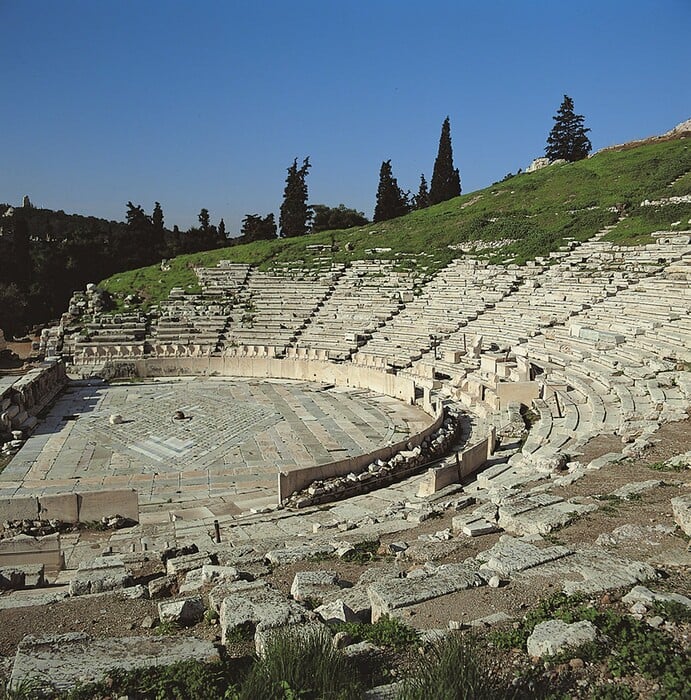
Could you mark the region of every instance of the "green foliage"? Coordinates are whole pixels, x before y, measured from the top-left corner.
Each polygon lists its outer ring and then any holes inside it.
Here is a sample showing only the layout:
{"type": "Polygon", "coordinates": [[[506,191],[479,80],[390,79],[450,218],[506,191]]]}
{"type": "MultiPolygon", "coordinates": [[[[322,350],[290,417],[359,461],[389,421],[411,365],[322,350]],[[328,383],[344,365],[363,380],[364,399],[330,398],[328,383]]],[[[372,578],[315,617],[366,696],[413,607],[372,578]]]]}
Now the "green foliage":
{"type": "Polygon", "coordinates": [[[490,635],[491,642],[499,648],[525,648],[526,641],[537,624],[548,619],[561,619],[568,623],[587,620],[593,623],[602,635],[598,642],[584,649],[583,653],[590,659],[605,658],[611,673],[616,677],[641,673],[645,678],[655,679],[660,685],[660,697],[683,699],[687,681],[691,674],[691,659],[687,651],[682,650],[669,635],[660,630],[653,629],[645,622],[628,615],[622,615],[611,609],[601,610],[589,604],[582,595],[569,596],[558,594],[543,602],[524,617],[517,629],[506,632],[495,632],[490,635]]]}
{"type": "Polygon", "coordinates": [[[565,94],[557,114],[553,119],[555,123],[548,137],[545,152],[546,156],[551,160],[563,159],[572,162],[586,158],[592,149],[592,145],[586,133],[591,130],[584,127],[584,116],[574,114],[574,104],[572,99],[565,94]]]}
{"type": "Polygon", "coordinates": [[[367,224],[368,220],[363,213],[353,209],[347,208],[342,204],[335,208],[320,204],[315,204],[310,206],[314,214],[312,222],[312,231],[316,232],[328,230],[343,230],[367,224]]]}
{"type": "Polygon", "coordinates": [[[0,682],[0,700],[47,700],[54,697],[55,693],[52,685],[48,679],[37,676],[24,678],[21,682],[11,687],[7,684],[0,682]]]}
{"type": "Polygon", "coordinates": [[[640,695],[627,686],[619,684],[603,684],[595,687],[592,691],[590,695],[591,700],[638,700],[640,695]]]}
{"type": "Polygon", "coordinates": [[[437,156],[435,160],[429,195],[429,204],[437,204],[451,199],[461,195],[461,186],[459,170],[454,168],[449,116],[443,121],[437,156]]]}
{"type": "Polygon", "coordinates": [[[355,543],[353,545],[353,549],[345,553],[342,558],[344,561],[356,563],[362,565],[377,559],[377,552],[380,544],[378,540],[371,541],[366,541],[355,543]]]}
{"type": "Polygon", "coordinates": [[[293,630],[287,629],[277,632],[268,639],[264,653],[255,663],[243,683],[238,696],[239,700],[288,700],[300,698],[300,700],[348,700],[362,697],[362,692],[355,668],[350,660],[334,648],[329,635],[319,630],[293,630]]]}
{"type": "Polygon", "coordinates": [[[404,682],[403,687],[396,700],[454,700],[461,698],[476,700],[498,700],[516,697],[518,692],[511,684],[500,665],[500,661],[494,657],[480,639],[474,637],[456,634],[433,645],[414,665],[404,682]]]}
{"type": "Polygon", "coordinates": [[[253,214],[247,214],[244,218],[242,223],[241,234],[245,243],[262,240],[274,240],[277,236],[277,229],[273,213],[271,213],[263,217],[253,214]]]}
{"type": "Polygon", "coordinates": [[[284,198],[280,209],[279,224],[281,235],[285,237],[303,236],[307,233],[310,211],[307,205],[308,192],[306,182],[306,177],[310,168],[309,157],[303,160],[302,166],[298,169],[297,158],[288,169],[288,174],[284,191],[284,198]]]}
{"type": "Polygon", "coordinates": [[[691,608],[684,604],[673,600],[668,601],[655,601],[652,608],[653,612],[667,620],[677,624],[687,623],[691,622],[691,608]]]}
{"type": "Polygon", "coordinates": [[[196,661],[184,661],[168,666],[156,666],[148,668],[127,671],[115,670],[110,672],[105,680],[99,683],[81,685],[63,696],[67,700],[93,700],[97,698],[109,698],[124,695],[142,700],[235,700],[238,696],[235,684],[242,678],[243,670],[238,664],[228,661],[206,664],[196,661]]]}
{"type": "Polygon", "coordinates": [[[673,465],[668,463],[664,461],[659,461],[646,465],[649,469],[657,471],[680,472],[686,471],[687,467],[681,462],[677,464],[673,465]]]}
{"type": "Polygon", "coordinates": [[[418,634],[415,630],[396,618],[383,615],[374,624],[362,623],[336,623],[332,624],[334,631],[344,631],[350,636],[354,643],[368,641],[378,646],[402,650],[418,642],[418,634]]]}
{"type": "Polygon", "coordinates": [[[163,636],[167,636],[175,634],[179,629],[178,625],[172,621],[162,621],[156,626],[155,630],[156,634],[163,636]]]}
{"type": "Polygon", "coordinates": [[[427,182],[423,173],[421,174],[418,192],[414,198],[414,209],[419,210],[427,208],[431,205],[427,182]]]}
{"type": "Polygon", "coordinates": [[[376,196],[376,203],[374,211],[373,221],[378,223],[403,216],[410,210],[407,195],[399,186],[397,180],[393,175],[392,171],[391,160],[383,161],[380,169],[378,189],[376,196]]]}

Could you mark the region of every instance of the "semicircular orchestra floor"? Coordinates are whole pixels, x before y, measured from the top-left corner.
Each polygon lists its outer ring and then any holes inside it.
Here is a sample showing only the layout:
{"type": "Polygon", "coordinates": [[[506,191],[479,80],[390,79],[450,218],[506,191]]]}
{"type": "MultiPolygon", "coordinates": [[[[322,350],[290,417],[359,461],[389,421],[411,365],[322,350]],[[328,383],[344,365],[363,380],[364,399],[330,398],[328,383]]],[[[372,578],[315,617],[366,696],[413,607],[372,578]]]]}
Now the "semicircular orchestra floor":
{"type": "Polygon", "coordinates": [[[372,392],[296,381],[225,378],[169,378],[113,384],[97,382],[72,382],[0,476],[0,497],[72,492],[130,487],[138,490],[142,523],[179,510],[201,517],[233,515],[277,503],[277,472],[325,463],[368,452],[380,446],[396,442],[428,425],[431,419],[418,408],[372,392]],[[123,419],[118,424],[110,419],[117,415],[123,419]]]}

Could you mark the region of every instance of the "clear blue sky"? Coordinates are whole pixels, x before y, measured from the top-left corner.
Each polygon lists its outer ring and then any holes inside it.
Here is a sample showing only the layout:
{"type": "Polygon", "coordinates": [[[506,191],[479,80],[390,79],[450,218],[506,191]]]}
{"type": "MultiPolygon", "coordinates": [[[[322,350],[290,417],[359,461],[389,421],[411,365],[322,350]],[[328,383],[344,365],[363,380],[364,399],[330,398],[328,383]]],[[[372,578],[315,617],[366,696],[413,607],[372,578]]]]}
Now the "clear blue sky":
{"type": "Polygon", "coordinates": [[[464,193],[484,187],[542,155],[546,138],[564,92],[574,99],[576,112],[585,115],[594,149],[663,132],[691,116],[691,0],[503,0],[274,0],[198,2],[166,0],[0,0],[0,107],[0,202],[19,203],[25,193],[38,206],[123,220],[128,199],[151,213],[154,201],[161,201],[167,227],[196,225],[200,208],[208,208],[213,224],[224,216],[229,232],[237,232],[244,214],[279,212],[287,166],[308,155],[313,165],[307,180],[311,203],[344,204],[372,215],[381,162],[389,157],[401,187],[417,191],[421,171],[430,179],[443,118],[450,115],[455,163],[460,169],[464,193]]]}

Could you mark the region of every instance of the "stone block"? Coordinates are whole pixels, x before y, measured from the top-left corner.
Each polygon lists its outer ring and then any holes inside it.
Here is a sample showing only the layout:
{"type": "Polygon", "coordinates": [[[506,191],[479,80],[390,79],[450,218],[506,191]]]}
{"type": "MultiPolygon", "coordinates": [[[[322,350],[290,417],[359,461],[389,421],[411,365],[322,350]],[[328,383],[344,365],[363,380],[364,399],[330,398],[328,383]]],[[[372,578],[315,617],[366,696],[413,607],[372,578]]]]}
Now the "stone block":
{"type": "Polygon", "coordinates": [[[172,601],[166,601],[158,603],[158,611],[160,622],[172,622],[183,625],[193,625],[202,620],[204,615],[205,607],[201,596],[193,596],[172,601]]]}
{"type": "Polygon", "coordinates": [[[684,496],[678,497],[671,500],[672,509],[675,522],[683,531],[686,535],[691,536],[691,494],[684,496]]]}
{"type": "Polygon", "coordinates": [[[62,569],[63,564],[59,533],[39,538],[21,535],[11,538],[0,540],[0,567],[30,564],[43,564],[47,573],[56,573],[62,569]]]}
{"type": "Polygon", "coordinates": [[[0,523],[7,521],[20,520],[26,519],[31,520],[38,519],[39,511],[38,499],[35,497],[13,497],[9,498],[0,499],[0,523]]]}
{"type": "Polygon", "coordinates": [[[507,535],[503,535],[498,543],[488,550],[477,555],[477,559],[484,562],[481,566],[481,570],[490,572],[506,577],[515,572],[532,568],[548,562],[554,561],[573,554],[572,550],[562,546],[556,546],[540,548],[528,542],[507,535]]]}
{"type": "Polygon", "coordinates": [[[282,549],[272,550],[266,553],[265,558],[269,563],[275,565],[290,564],[317,556],[327,556],[334,553],[335,549],[332,545],[324,544],[316,544],[314,545],[303,545],[295,547],[287,547],[282,549]]]}
{"type": "Polygon", "coordinates": [[[149,597],[152,599],[160,598],[171,597],[177,589],[178,584],[177,577],[170,575],[153,578],[148,584],[149,597]]]}
{"type": "Polygon", "coordinates": [[[590,621],[582,621],[570,624],[560,620],[556,619],[538,623],[527,641],[527,651],[530,656],[534,657],[553,656],[567,649],[573,649],[574,651],[585,643],[595,641],[598,635],[597,629],[590,621]]]}
{"type": "Polygon", "coordinates": [[[79,522],[91,522],[98,521],[104,517],[119,515],[134,521],[139,521],[138,492],[133,489],[119,489],[103,491],[85,492],[78,494],[78,514],[79,522]]]}
{"type": "Polygon", "coordinates": [[[38,564],[16,565],[9,567],[0,568],[0,589],[4,589],[17,590],[27,588],[34,588],[46,585],[45,576],[45,569],[44,564],[38,564]]]}
{"type": "Polygon", "coordinates": [[[125,567],[122,561],[115,557],[100,557],[94,560],[82,564],[70,580],[69,589],[70,596],[77,596],[114,590],[124,588],[132,583],[132,577],[125,567]]]}
{"type": "Polygon", "coordinates": [[[223,599],[220,608],[220,620],[223,645],[239,633],[242,636],[258,632],[265,632],[269,630],[305,622],[314,616],[297,603],[286,598],[277,591],[264,586],[264,588],[248,588],[244,591],[233,594],[223,599]]]}
{"type": "Polygon", "coordinates": [[[320,602],[323,600],[324,596],[332,591],[341,588],[338,584],[338,575],[333,571],[302,571],[296,573],[291,588],[291,594],[294,599],[301,602],[311,599],[320,602]]]}
{"type": "Polygon", "coordinates": [[[40,518],[46,520],[56,519],[68,523],[75,523],[79,522],[79,517],[78,498],[76,494],[56,494],[54,495],[44,495],[39,498],[39,510],[40,518]]]}
{"type": "Polygon", "coordinates": [[[376,622],[384,614],[395,614],[396,610],[434,598],[468,588],[480,586],[485,584],[485,578],[478,573],[473,567],[465,564],[446,564],[431,572],[421,570],[413,577],[409,576],[403,579],[392,579],[373,583],[367,588],[372,607],[372,623],[376,622]]]}
{"type": "Polygon", "coordinates": [[[89,683],[103,680],[112,669],[126,671],[154,666],[167,666],[181,661],[194,660],[205,663],[219,661],[219,655],[212,642],[191,637],[160,637],[156,636],[113,638],[94,638],[78,632],[64,635],[38,637],[28,636],[19,643],[10,680],[10,687],[18,688],[22,682],[30,678],[44,679],[60,691],[71,689],[79,683],[89,683]]]}
{"type": "Polygon", "coordinates": [[[338,599],[321,605],[313,610],[325,623],[334,622],[354,622],[358,621],[358,617],[348,605],[346,605],[342,599],[338,599]]]}
{"type": "Polygon", "coordinates": [[[656,602],[675,602],[691,608],[691,599],[680,594],[674,593],[662,593],[653,591],[642,585],[638,585],[633,587],[629,593],[622,597],[622,603],[631,604],[640,602],[646,604],[652,604],[656,602]]]}
{"type": "Polygon", "coordinates": [[[222,581],[236,581],[242,579],[247,579],[249,575],[239,572],[237,568],[230,566],[221,566],[209,564],[203,564],[201,572],[202,584],[214,584],[222,581]]]}
{"type": "Polygon", "coordinates": [[[196,569],[201,569],[204,565],[212,563],[210,555],[205,552],[195,552],[197,553],[182,555],[168,559],[166,563],[166,571],[168,575],[178,575],[185,574],[190,571],[196,569]]]}

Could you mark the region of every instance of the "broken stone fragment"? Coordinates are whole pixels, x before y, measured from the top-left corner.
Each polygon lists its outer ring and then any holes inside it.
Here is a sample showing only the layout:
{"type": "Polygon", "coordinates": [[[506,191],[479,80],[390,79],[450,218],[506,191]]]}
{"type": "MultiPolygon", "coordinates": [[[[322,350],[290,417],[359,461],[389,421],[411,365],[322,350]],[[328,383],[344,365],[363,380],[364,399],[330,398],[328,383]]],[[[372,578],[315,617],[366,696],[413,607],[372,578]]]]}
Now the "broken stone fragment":
{"type": "Polygon", "coordinates": [[[187,598],[169,602],[162,602],[158,604],[158,611],[161,622],[172,622],[184,625],[192,625],[202,620],[205,609],[203,601],[199,595],[187,598]]]}
{"type": "Polygon", "coordinates": [[[598,629],[589,621],[582,621],[570,624],[558,619],[554,619],[537,624],[527,641],[527,651],[530,656],[539,658],[545,656],[552,656],[568,649],[576,650],[585,643],[595,641],[598,635],[598,629]]]}

